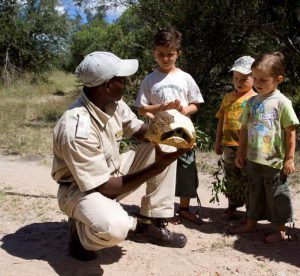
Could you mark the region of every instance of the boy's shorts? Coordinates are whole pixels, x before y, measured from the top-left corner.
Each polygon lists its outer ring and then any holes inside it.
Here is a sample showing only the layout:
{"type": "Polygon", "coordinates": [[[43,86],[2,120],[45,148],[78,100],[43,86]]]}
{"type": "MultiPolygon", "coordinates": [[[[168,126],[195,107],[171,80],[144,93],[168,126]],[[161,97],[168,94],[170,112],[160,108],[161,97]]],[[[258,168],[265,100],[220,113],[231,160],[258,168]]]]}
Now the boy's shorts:
{"type": "Polygon", "coordinates": [[[247,215],[249,219],[258,221],[259,220],[267,220],[275,224],[283,224],[293,221],[292,206],[290,194],[288,185],[287,176],[283,174],[281,170],[277,169],[250,161],[247,161],[247,169],[249,189],[249,207],[247,215]]]}
{"type": "Polygon", "coordinates": [[[237,208],[242,206],[246,203],[247,206],[247,193],[248,195],[247,186],[247,181],[246,170],[238,168],[235,164],[235,160],[237,153],[238,147],[230,146],[223,146],[223,150],[224,170],[225,172],[224,183],[228,192],[226,195],[228,199],[229,207],[237,208]]]}
{"type": "Polygon", "coordinates": [[[175,196],[179,197],[192,198],[196,198],[197,196],[198,180],[198,176],[195,157],[195,150],[191,150],[180,157],[177,161],[177,170],[176,185],[176,189],[175,196]]]}

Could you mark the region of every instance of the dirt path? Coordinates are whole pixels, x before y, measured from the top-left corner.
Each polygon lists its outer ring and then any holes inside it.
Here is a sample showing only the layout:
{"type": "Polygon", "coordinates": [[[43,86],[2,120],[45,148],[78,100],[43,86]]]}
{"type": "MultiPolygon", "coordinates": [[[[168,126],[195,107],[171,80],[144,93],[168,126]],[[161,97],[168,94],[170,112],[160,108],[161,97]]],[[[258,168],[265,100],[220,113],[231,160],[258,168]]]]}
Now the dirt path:
{"type": "MultiPolygon", "coordinates": [[[[203,205],[201,213],[206,223],[200,226],[194,226],[190,224],[170,225],[170,229],[187,234],[188,242],[185,248],[181,249],[165,248],[149,244],[139,244],[127,240],[119,245],[112,248],[99,251],[97,260],[85,263],[74,260],[68,256],[67,243],[68,232],[66,218],[58,209],[55,197],[57,188],[56,184],[50,177],[50,166],[42,166],[36,162],[22,161],[18,157],[6,156],[0,156],[0,214],[2,218],[0,226],[1,245],[0,254],[0,275],[108,275],[279,275],[300,275],[300,241],[294,242],[286,241],[276,245],[267,245],[262,242],[262,233],[270,226],[265,223],[260,224],[259,233],[240,236],[226,236],[226,230],[230,224],[220,218],[227,201],[222,197],[219,205],[209,203],[210,195],[210,185],[213,180],[210,174],[204,173],[199,173],[200,184],[199,193],[203,205]]],[[[131,211],[137,210],[144,186],[122,201],[126,210],[131,211]]],[[[297,235],[300,239],[300,193],[292,190],[297,235]]],[[[201,160],[212,160],[211,155],[204,155],[201,160]]],[[[197,201],[192,201],[194,207],[197,201]]]]}

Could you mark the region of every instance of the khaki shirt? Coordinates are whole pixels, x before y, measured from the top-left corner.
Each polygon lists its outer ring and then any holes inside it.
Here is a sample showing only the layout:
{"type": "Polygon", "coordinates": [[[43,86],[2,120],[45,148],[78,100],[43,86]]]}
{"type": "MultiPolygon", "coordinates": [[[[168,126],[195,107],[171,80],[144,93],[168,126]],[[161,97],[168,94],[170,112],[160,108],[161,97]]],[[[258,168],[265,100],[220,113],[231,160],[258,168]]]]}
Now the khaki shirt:
{"type": "Polygon", "coordinates": [[[54,129],[53,138],[53,151],[54,155],[52,171],[52,176],[55,181],[60,182],[76,182],[81,192],[89,191],[108,181],[111,176],[119,170],[121,163],[121,157],[119,151],[119,145],[122,138],[131,136],[139,130],[143,123],[136,116],[125,102],[121,100],[107,106],[104,112],[94,105],[86,96],[82,90],[81,95],[63,115],[57,123],[54,129]]]}

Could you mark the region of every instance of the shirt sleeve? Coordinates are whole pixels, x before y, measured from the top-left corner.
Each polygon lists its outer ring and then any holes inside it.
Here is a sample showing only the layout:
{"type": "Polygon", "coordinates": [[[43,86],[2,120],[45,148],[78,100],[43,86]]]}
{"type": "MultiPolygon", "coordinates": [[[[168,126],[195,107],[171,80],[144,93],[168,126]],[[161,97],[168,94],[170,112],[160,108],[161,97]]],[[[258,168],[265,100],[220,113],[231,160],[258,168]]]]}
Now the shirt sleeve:
{"type": "Polygon", "coordinates": [[[140,121],[135,114],[126,103],[122,100],[120,101],[119,102],[119,113],[122,118],[123,133],[124,137],[130,137],[138,131],[144,123],[141,119],[140,121]]]}
{"type": "Polygon", "coordinates": [[[295,125],[299,125],[299,121],[294,110],[290,101],[286,101],[283,106],[281,114],[281,124],[283,128],[284,128],[295,125]]]}
{"type": "Polygon", "coordinates": [[[189,75],[187,76],[189,76],[188,80],[189,84],[188,93],[188,103],[196,103],[196,104],[200,103],[204,103],[204,100],[199,88],[197,84],[193,78],[189,75]]]}
{"type": "Polygon", "coordinates": [[[138,107],[142,107],[151,104],[150,93],[148,78],[146,77],[142,82],[140,87],[138,93],[135,104],[137,108],[138,107]]]}
{"type": "Polygon", "coordinates": [[[91,134],[90,133],[89,138],[85,139],[77,138],[71,138],[65,137],[65,141],[61,146],[61,152],[62,156],[72,175],[76,181],[81,192],[84,192],[95,188],[108,181],[110,177],[110,171],[107,165],[106,159],[103,150],[99,147],[99,143],[95,142],[99,139],[91,134]]]}

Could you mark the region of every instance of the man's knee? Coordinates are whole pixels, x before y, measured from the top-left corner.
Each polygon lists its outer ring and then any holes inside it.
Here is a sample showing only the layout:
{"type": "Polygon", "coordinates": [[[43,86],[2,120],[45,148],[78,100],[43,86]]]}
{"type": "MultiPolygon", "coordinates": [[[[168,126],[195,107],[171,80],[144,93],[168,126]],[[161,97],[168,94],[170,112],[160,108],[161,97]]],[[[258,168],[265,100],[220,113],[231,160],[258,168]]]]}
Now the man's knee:
{"type": "Polygon", "coordinates": [[[103,221],[100,220],[92,226],[92,228],[96,236],[104,241],[108,243],[109,246],[113,246],[125,240],[127,236],[129,229],[130,231],[133,227],[133,218],[128,216],[122,216],[118,217],[111,217],[103,226],[103,221]]]}

